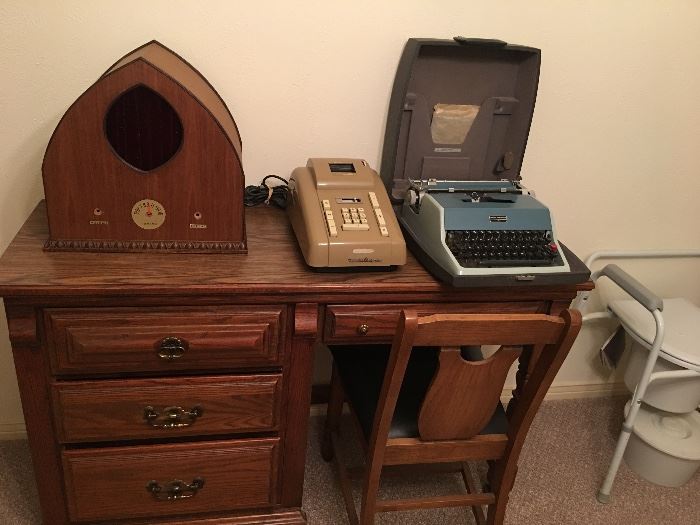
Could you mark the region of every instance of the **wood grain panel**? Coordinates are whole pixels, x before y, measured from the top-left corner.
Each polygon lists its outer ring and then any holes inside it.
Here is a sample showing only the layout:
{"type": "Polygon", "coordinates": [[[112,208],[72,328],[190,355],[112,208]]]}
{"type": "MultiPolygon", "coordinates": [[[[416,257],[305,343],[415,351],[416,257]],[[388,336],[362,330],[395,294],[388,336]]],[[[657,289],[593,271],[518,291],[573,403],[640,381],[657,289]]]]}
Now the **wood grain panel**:
{"type": "Polygon", "coordinates": [[[565,322],[561,317],[551,316],[543,314],[527,315],[521,314],[510,314],[501,317],[489,314],[477,313],[469,315],[458,314],[451,316],[436,314],[420,318],[418,322],[419,327],[412,343],[417,346],[492,345],[516,346],[534,344],[552,344],[565,326],[565,322]]]}
{"type": "Polygon", "coordinates": [[[94,449],[68,450],[63,453],[66,492],[71,519],[78,521],[129,518],[212,512],[245,508],[260,508],[275,505],[277,498],[276,472],[278,461],[278,438],[265,439],[94,449]],[[192,497],[172,500],[158,500],[146,487],[152,479],[162,485],[175,479],[190,483],[196,478],[204,478],[204,486],[192,497]]]}
{"type": "Polygon", "coordinates": [[[512,363],[518,358],[522,350],[518,347],[502,347],[489,358],[478,361],[467,361],[461,358],[459,347],[441,349],[438,369],[426,394],[419,412],[418,423],[419,432],[421,440],[449,440],[468,439],[479,433],[492,418],[494,409],[499,402],[505,380],[512,363]]]}
{"type": "Polygon", "coordinates": [[[268,375],[189,377],[173,379],[152,379],[60,382],[52,384],[52,397],[55,424],[59,441],[70,442],[155,438],[231,433],[275,431],[279,425],[281,373],[268,375]],[[159,424],[167,422],[163,417],[166,407],[178,407],[191,412],[196,406],[201,414],[196,418],[182,417],[177,421],[190,426],[153,427],[145,416],[145,410],[149,405],[161,416],[152,423],[159,424]]]}
{"type": "Polygon", "coordinates": [[[294,335],[291,339],[291,350],[289,354],[289,361],[284,370],[286,383],[285,399],[286,427],[283,432],[284,442],[283,464],[284,474],[281,490],[281,503],[286,506],[301,507],[302,501],[309,415],[314,354],[314,343],[317,337],[319,308],[317,304],[296,304],[294,314],[294,335]]]}
{"type": "Polygon", "coordinates": [[[541,310],[542,302],[517,302],[487,303],[482,302],[464,303],[381,304],[365,305],[331,305],[326,308],[324,331],[324,342],[331,343],[356,342],[360,339],[367,342],[391,342],[398,324],[400,313],[403,309],[413,309],[421,316],[442,313],[535,313],[541,310]],[[360,328],[364,326],[368,327],[366,333],[360,328]]]}
{"type": "MultiPolygon", "coordinates": [[[[101,78],[81,95],[63,116],[49,142],[43,164],[44,187],[48,203],[51,249],[126,250],[224,251],[246,253],[246,244],[243,203],[244,177],[238,155],[229,138],[211,112],[181,84],[155,65],[141,59],[137,59],[101,78]],[[117,155],[105,136],[105,115],[118,97],[136,86],[144,86],[155,93],[174,109],[183,127],[182,145],[174,156],[164,164],[146,173],[135,169],[117,155]],[[166,209],[165,221],[159,228],[146,230],[137,226],[131,217],[132,205],[143,199],[156,199],[166,209]],[[193,217],[196,212],[201,213],[201,221],[193,217]],[[95,208],[101,210],[99,216],[94,213],[95,208]],[[199,228],[189,227],[196,222],[199,228]]],[[[186,69],[191,66],[171,62],[176,69],[186,69]]],[[[143,104],[139,104],[137,117],[143,117],[143,104]]]]}
{"type": "Polygon", "coordinates": [[[281,363],[281,340],[286,310],[282,307],[250,307],[241,307],[160,309],[156,308],[92,309],[46,309],[45,314],[48,344],[54,372],[60,374],[193,370],[277,365],[281,363]],[[159,353],[163,338],[176,337],[183,341],[185,349],[180,357],[169,359],[161,357],[159,353]]]}
{"type": "Polygon", "coordinates": [[[31,306],[17,306],[13,305],[11,300],[6,300],[5,305],[9,336],[12,345],[34,348],[38,348],[40,344],[38,332],[37,319],[37,309],[31,306]]]}
{"type": "MultiPolygon", "coordinates": [[[[125,253],[64,253],[44,252],[43,246],[48,234],[45,205],[41,202],[0,259],[0,295],[28,296],[81,294],[84,301],[92,297],[165,295],[198,296],[208,294],[213,296],[230,295],[240,296],[293,294],[323,296],[322,303],[432,301],[469,302],[556,299],[571,300],[579,289],[591,289],[588,270],[576,256],[565,251],[573,272],[580,276],[580,284],[543,286],[524,282],[516,287],[493,286],[456,289],[433,278],[411,254],[407,254],[407,264],[392,272],[310,272],[304,261],[284,210],[267,207],[246,209],[248,256],[176,254],[154,258],[154,254],[125,253]],[[331,298],[334,293],[347,299],[331,298]]],[[[314,302],[308,298],[297,302],[314,302]]]]}
{"type": "Polygon", "coordinates": [[[43,525],[64,525],[68,522],[62,485],[62,476],[60,454],[55,441],[48,392],[47,380],[49,367],[45,353],[33,348],[13,344],[12,348],[20,395],[34,471],[38,482],[36,484],[43,525]]]}
{"type": "Polygon", "coordinates": [[[250,512],[238,512],[222,514],[220,513],[204,516],[175,517],[158,519],[154,518],[130,520],[123,525],[306,525],[307,523],[304,512],[300,509],[294,510],[273,508],[271,509],[261,509],[250,512]]]}
{"type": "Polygon", "coordinates": [[[425,442],[417,438],[398,438],[388,440],[383,465],[421,464],[443,462],[459,462],[468,457],[477,460],[486,460],[501,457],[506,449],[508,441],[506,435],[495,434],[491,435],[478,435],[467,441],[451,441],[425,442]]]}

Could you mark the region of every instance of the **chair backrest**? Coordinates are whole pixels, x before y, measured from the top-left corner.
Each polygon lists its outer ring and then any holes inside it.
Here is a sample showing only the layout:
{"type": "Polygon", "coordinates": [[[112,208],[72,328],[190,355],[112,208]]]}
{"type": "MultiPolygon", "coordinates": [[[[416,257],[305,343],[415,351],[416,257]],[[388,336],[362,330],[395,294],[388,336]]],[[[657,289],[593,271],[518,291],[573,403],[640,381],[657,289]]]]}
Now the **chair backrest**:
{"type": "Polygon", "coordinates": [[[410,355],[413,347],[441,347],[438,367],[421,407],[418,423],[421,440],[444,440],[467,439],[481,432],[492,416],[499,401],[508,371],[515,359],[529,354],[536,348],[541,350],[527,381],[523,385],[515,408],[509,415],[509,440],[523,441],[530,423],[578,333],[581,325],[580,312],[573,310],[563,311],[559,317],[542,314],[438,314],[419,318],[414,310],[402,311],[397,332],[394,339],[375,416],[373,441],[385,442],[410,355]],[[467,361],[461,357],[460,347],[467,345],[501,345],[497,352],[485,360],[467,361]]]}

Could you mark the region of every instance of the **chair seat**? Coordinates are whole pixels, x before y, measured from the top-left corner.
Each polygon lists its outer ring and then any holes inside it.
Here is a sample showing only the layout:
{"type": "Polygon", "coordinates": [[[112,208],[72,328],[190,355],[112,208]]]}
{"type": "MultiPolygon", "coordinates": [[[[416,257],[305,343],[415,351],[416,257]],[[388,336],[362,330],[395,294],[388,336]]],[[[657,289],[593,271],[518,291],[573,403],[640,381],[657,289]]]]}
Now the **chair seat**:
{"type": "MultiPolygon", "coordinates": [[[[390,350],[390,345],[367,345],[349,346],[339,345],[330,347],[345,393],[354,409],[366,440],[369,439],[390,350]]],[[[421,404],[437,368],[439,348],[415,348],[412,351],[396,406],[388,438],[419,437],[418,426],[418,416],[421,404]]],[[[490,421],[479,434],[506,434],[508,427],[507,420],[504,409],[499,401],[490,421]]],[[[465,359],[476,360],[481,358],[479,349],[462,350],[462,355],[465,359]]]]}

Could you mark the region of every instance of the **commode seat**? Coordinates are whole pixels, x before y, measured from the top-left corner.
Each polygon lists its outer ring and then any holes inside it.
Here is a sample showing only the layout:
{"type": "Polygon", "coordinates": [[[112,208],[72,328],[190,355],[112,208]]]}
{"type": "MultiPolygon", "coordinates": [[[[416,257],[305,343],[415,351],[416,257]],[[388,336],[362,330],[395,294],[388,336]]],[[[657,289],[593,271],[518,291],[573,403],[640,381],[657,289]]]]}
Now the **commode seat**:
{"type": "MultiPolygon", "coordinates": [[[[663,314],[666,330],[659,356],[683,368],[700,372],[700,308],[684,298],[663,299],[663,314]]],[[[612,300],[608,307],[618,318],[626,331],[639,343],[649,350],[653,342],[656,332],[654,317],[637,300],[612,300]]]]}
{"type": "MultiPolygon", "coordinates": [[[[664,299],[664,309],[663,314],[666,330],[657,359],[652,370],[654,374],[671,372],[670,377],[650,381],[644,396],[643,402],[660,410],[680,414],[694,411],[700,404],[700,374],[693,374],[689,377],[679,377],[678,371],[689,370],[700,373],[700,308],[683,298],[664,299]]],[[[630,392],[634,392],[639,383],[648,360],[656,330],[656,324],[652,314],[638,302],[633,300],[619,300],[610,302],[609,309],[620,322],[627,333],[639,344],[632,345],[630,357],[624,376],[624,381],[630,392]]]]}

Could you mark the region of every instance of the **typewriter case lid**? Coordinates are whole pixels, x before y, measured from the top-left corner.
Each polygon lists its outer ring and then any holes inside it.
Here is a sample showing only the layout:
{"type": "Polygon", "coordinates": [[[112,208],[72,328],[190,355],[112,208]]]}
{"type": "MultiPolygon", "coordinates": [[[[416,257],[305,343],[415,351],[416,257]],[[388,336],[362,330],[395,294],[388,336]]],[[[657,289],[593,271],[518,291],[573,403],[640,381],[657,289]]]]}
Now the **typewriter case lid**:
{"type": "Polygon", "coordinates": [[[401,202],[411,181],[483,181],[520,180],[520,171],[535,105],[540,65],[540,51],[534,48],[507,44],[499,40],[470,39],[456,37],[452,40],[428,39],[409,39],[399,62],[390,101],[381,165],[381,177],[395,204],[401,202]]]}

